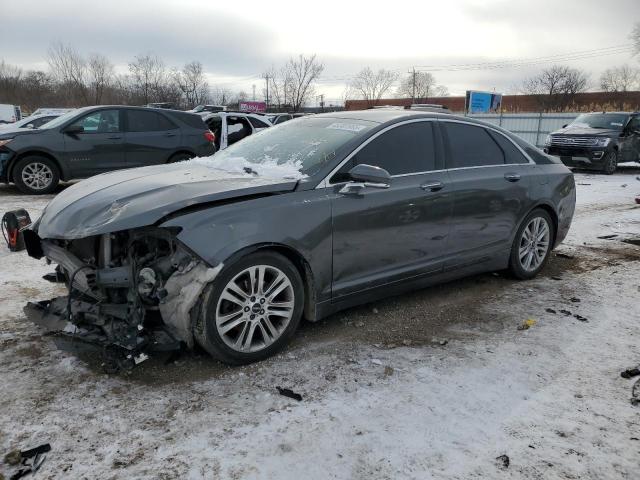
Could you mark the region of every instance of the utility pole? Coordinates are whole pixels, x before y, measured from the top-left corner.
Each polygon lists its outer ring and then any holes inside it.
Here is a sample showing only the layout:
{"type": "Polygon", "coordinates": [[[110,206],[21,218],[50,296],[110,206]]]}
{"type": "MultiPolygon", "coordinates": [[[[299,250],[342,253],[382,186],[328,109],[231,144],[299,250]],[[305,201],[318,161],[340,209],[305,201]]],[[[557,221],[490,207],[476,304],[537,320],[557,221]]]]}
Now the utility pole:
{"type": "Polygon", "coordinates": [[[412,71],[407,72],[412,74],[412,104],[416,103],[415,102],[416,86],[416,71],[415,67],[412,67],[412,71]]]}
{"type": "Polygon", "coordinates": [[[257,101],[256,100],[256,85],[254,84],[252,85],[253,95],[253,102],[257,101]]]}
{"type": "Polygon", "coordinates": [[[264,78],[266,82],[266,86],[265,111],[268,111],[269,107],[269,81],[270,77],[268,73],[266,73],[263,78],[264,78]]]}
{"type": "Polygon", "coordinates": [[[321,111],[324,112],[324,94],[321,94],[319,95],[320,99],[320,103],[321,111]]]}

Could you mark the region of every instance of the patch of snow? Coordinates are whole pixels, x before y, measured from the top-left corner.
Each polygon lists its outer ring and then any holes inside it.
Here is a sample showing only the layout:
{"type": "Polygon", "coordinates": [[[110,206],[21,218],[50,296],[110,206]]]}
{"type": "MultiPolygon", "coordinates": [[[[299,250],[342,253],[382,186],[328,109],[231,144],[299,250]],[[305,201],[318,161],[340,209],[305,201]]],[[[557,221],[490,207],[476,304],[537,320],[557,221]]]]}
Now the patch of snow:
{"type": "Polygon", "coordinates": [[[271,179],[302,179],[307,177],[300,171],[303,167],[302,162],[296,158],[292,158],[285,162],[279,162],[278,159],[265,154],[265,156],[260,163],[250,162],[242,157],[234,157],[226,155],[213,155],[209,157],[200,157],[187,161],[210,168],[240,175],[251,177],[253,173],[247,173],[246,168],[256,172],[258,176],[265,177],[271,179]]]}

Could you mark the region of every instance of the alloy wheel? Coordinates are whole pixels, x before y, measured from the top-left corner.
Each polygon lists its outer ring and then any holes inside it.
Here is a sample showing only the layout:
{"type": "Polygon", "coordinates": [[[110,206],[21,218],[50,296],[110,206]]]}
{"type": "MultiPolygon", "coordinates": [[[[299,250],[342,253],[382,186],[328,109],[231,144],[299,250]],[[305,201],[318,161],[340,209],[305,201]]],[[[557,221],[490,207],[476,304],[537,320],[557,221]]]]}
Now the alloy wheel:
{"type": "Polygon", "coordinates": [[[525,271],[531,272],[536,270],[544,261],[548,252],[550,243],[550,229],[546,219],[542,217],[533,217],[524,229],[521,236],[519,244],[518,256],[520,264],[525,271]]]}
{"type": "Polygon", "coordinates": [[[226,345],[236,351],[246,353],[259,351],[269,346],[282,336],[293,316],[295,303],[295,295],[291,280],[280,269],[270,265],[254,265],[240,272],[227,283],[219,297],[216,309],[216,327],[219,335],[226,345]]]}
{"type": "Polygon", "coordinates": [[[31,189],[36,190],[43,190],[49,187],[53,179],[53,173],[50,167],[44,163],[36,162],[27,164],[22,170],[21,175],[22,182],[31,189]]]}

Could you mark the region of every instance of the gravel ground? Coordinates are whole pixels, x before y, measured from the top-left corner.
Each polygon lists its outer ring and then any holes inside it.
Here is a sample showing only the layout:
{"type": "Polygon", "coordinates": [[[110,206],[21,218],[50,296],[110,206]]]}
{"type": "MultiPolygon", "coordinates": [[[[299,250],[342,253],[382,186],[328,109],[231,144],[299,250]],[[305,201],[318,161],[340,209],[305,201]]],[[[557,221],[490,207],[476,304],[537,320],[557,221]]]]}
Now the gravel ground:
{"type": "MultiPolygon", "coordinates": [[[[619,372],[640,362],[639,330],[640,246],[626,242],[640,239],[640,208],[632,200],[640,191],[640,168],[626,167],[613,177],[577,172],[578,204],[572,231],[539,278],[528,282],[517,282],[499,273],[481,275],[346,310],[316,324],[304,324],[289,349],[274,358],[246,367],[227,367],[199,353],[187,354],[167,364],[168,357],[152,358],[127,375],[105,375],[96,359],[59,350],[24,319],[21,310],[27,300],[50,298],[61,288],[40,279],[51,267],[0,246],[0,452],[50,442],[53,447],[37,478],[194,478],[293,478],[442,478],[446,479],[493,478],[635,479],[640,468],[640,408],[629,403],[632,381],[621,379],[619,372]],[[289,387],[303,396],[300,402],[278,395],[275,386],[289,387]],[[559,313],[562,308],[587,318],[587,322],[559,313]],[[516,328],[529,318],[535,322],[527,331],[516,328]]],[[[0,186],[3,211],[25,206],[34,217],[49,199],[19,195],[12,187],[0,186]]],[[[0,463],[0,472],[9,475],[12,467],[0,463]]]]}

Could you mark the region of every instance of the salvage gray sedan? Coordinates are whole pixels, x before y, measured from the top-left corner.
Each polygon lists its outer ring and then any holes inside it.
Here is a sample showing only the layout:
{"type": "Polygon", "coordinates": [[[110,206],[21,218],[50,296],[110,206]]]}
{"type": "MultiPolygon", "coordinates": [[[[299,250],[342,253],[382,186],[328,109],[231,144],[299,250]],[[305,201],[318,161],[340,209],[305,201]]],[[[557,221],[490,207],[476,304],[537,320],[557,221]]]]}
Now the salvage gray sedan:
{"type": "Polygon", "coordinates": [[[312,322],[347,307],[478,272],[508,269],[518,279],[531,279],[543,268],[552,249],[567,236],[575,206],[575,184],[571,172],[560,162],[500,128],[453,115],[395,110],[371,110],[319,115],[285,123],[252,136],[214,156],[173,165],[139,168],[96,176],[68,188],[53,199],[25,236],[30,256],[45,257],[59,266],[52,279],[66,282],[70,295],[26,306],[28,316],[50,329],[104,349],[120,362],[143,359],[146,352],[199,345],[216,358],[235,365],[264,359],[287,345],[303,317],[312,322]]]}

